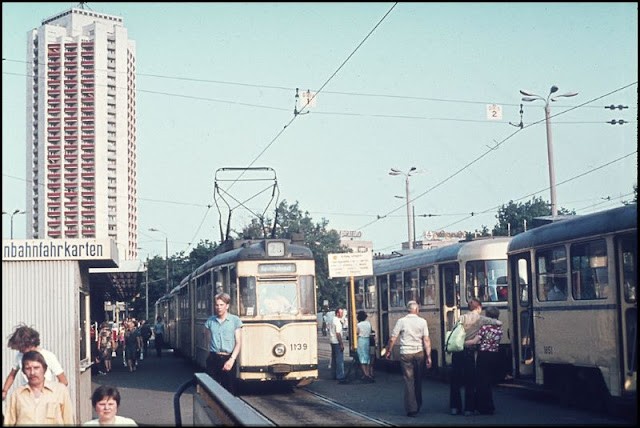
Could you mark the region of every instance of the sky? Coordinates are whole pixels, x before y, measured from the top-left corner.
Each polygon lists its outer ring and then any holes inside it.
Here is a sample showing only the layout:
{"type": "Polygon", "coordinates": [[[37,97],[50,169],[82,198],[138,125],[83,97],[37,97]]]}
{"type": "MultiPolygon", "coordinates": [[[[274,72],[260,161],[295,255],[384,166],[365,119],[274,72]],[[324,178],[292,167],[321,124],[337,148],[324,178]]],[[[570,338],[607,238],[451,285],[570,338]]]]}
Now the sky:
{"type": "MultiPolygon", "coordinates": [[[[418,241],[425,231],[473,231],[496,225],[498,208],[511,202],[524,203],[536,197],[551,201],[544,105],[553,84],[559,88],[556,94],[579,93],[550,103],[550,127],[558,206],[584,214],[618,206],[632,198],[637,178],[638,3],[184,3],[88,2],[87,9],[122,17],[137,51],[137,126],[139,258],[164,256],[166,238],[170,255],[189,250],[201,240],[221,241],[219,207],[226,228],[225,198],[233,209],[231,228],[239,231],[258,212],[273,217],[275,202],[295,203],[317,223],[326,220],[328,229],[360,231],[362,240],[372,241],[375,252],[391,253],[407,241],[409,216],[406,209],[407,181],[418,241]],[[543,100],[522,103],[520,89],[542,96],[543,100]],[[229,169],[266,167],[241,176],[229,169]],[[294,95],[315,94],[310,106],[294,95]],[[502,114],[499,120],[487,118],[494,105],[502,114]],[[277,199],[270,200],[273,181],[278,183],[277,199]],[[610,111],[609,105],[629,107],[610,111]],[[215,182],[223,192],[214,195],[215,182]],[[391,167],[402,173],[389,176],[391,167]]],[[[10,213],[26,207],[26,33],[49,17],[79,5],[72,2],[2,2],[2,209],[10,213]]],[[[14,239],[25,239],[25,215],[14,216],[14,239]]],[[[2,237],[10,236],[10,215],[3,215],[2,237]]]]}

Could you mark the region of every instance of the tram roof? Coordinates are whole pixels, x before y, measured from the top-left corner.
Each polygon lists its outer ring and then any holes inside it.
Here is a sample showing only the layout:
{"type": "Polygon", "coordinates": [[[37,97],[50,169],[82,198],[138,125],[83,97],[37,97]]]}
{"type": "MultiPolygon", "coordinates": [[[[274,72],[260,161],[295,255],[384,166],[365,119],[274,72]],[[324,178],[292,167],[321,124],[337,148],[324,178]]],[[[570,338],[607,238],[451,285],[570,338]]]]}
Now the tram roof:
{"type": "Polygon", "coordinates": [[[433,264],[452,262],[467,258],[479,257],[488,259],[497,258],[501,258],[506,259],[506,248],[512,237],[488,237],[465,241],[461,241],[444,246],[427,249],[417,250],[402,254],[398,257],[386,259],[378,259],[373,261],[374,276],[375,275],[404,270],[426,265],[433,264]],[[496,257],[499,253],[500,257],[496,257]]]}
{"type": "Polygon", "coordinates": [[[635,230],[637,235],[637,204],[633,203],[625,206],[584,215],[578,215],[555,222],[537,227],[516,235],[509,244],[508,251],[510,253],[534,247],[578,239],[583,237],[592,236],[627,230],[635,230]]]}
{"type": "Polygon", "coordinates": [[[234,248],[227,251],[216,253],[206,262],[197,268],[183,279],[177,287],[172,290],[172,293],[181,287],[193,276],[198,275],[214,266],[222,265],[237,261],[256,259],[277,261],[283,259],[276,257],[271,257],[265,256],[265,242],[270,241],[284,241],[287,245],[287,251],[291,256],[288,260],[313,259],[313,254],[309,248],[300,244],[294,243],[289,239],[262,239],[258,240],[237,240],[223,243],[224,248],[234,248]]]}

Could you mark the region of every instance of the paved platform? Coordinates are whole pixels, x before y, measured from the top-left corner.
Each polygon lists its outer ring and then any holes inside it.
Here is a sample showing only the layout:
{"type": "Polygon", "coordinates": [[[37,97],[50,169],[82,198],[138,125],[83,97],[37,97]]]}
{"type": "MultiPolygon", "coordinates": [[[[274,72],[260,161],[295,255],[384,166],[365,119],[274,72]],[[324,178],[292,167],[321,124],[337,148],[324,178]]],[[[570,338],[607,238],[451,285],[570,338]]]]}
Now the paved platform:
{"type": "MultiPolygon", "coordinates": [[[[192,379],[196,369],[182,358],[175,356],[171,350],[163,350],[162,357],[158,358],[154,349],[150,349],[149,355],[139,362],[137,370],[129,373],[128,367],[124,367],[121,357],[112,360],[112,371],[105,375],[93,375],[92,380],[92,388],[102,385],[112,385],[117,387],[122,395],[118,415],[132,418],[141,426],[175,426],[174,407],[173,402],[176,391],[186,382],[192,379]]],[[[190,387],[181,395],[180,404],[182,422],[184,426],[193,425],[193,395],[195,391],[195,387],[190,387]]]]}
{"type": "MultiPolygon", "coordinates": [[[[423,383],[423,407],[417,417],[410,418],[406,416],[403,406],[403,379],[398,371],[375,370],[376,383],[364,383],[351,375],[349,384],[341,385],[331,378],[332,374],[328,367],[330,352],[328,338],[319,334],[319,367],[320,379],[306,388],[374,418],[396,426],[461,426],[465,425],[486,426],[545,426],[572,426],[595,425],[599,426],[628,425],[623,421],[581,411],[560,407],[554,404],[524,396],[524,394],[505,387],[497,387],[494,392],[497,410],[495,415],[466,417],[462,416],[451,416],[448,409],[449,387],[447,383],[427,378],[423,383]]],[[[113,371],[106,375],[96,375],[92,377],[93,387],[103,384],[118,386],[122,396],[119,414],[132,418],[141,426],[175,426],[174,408],[173,403],[175,392],[193,377],[193,373],[200,371],[182,358],[174,356],[172,350],[164,350],[162,358],[158,358],[153,349],[146,358],[140,362],[137,371],[130,373],[120,359],[113,360],[113,371]]],[[[196,388],[190,387],[181,396],[180,405],[183,426],[193,425],[193,398],[196,388]]],[[[353,359],[347,355],[344,366],[348,369],[353,359]]]]}

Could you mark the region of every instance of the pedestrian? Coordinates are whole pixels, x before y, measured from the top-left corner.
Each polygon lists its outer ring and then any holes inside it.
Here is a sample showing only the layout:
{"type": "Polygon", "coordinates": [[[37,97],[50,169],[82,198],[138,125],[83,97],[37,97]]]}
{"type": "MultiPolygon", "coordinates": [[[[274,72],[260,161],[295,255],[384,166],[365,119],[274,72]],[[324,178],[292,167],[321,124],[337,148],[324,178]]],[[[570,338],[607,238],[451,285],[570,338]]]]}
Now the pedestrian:
{"type": "MultiPolygon", "coordinates": [[[[481,414],[494,414],[495,408],[492,393],[492,385],[497,376],[501,371],[500,365],[499,344],[503,335],[503,330],[500,325],[484,324],[480,329],[474,339],[465,341],[465,345],[473,346],[477,344],[476,370],[477,374],[476,378],[477,382],[476,387],[476,410],[481,414]]],[[[489,306],[485,312],[488,317],[497,320],[500,312],[498,308],[494,306],[489,306]]]]}
{"type": "Polygon", "coordinates": [[[374,382],[370,367],[371,360],[370,357],[370,344],[372,329],[371,323],[367,319],[367,315],[365,311],[361,310],[357,314],[357,355],[363,374],[363,380],[370,383],[374,382]]]}
{"type": "Polygon", "coordinates": [[[100,370],[98,374],[104,374],[109,373],[112,369],[112,357],[113,353],[117,348],[117,343],[113,340],[113,336],[110,328],[107,322],[104,322],[101,327],[99,334],[98,340],[98,344],[100,359],[104,366],[104,370],[100,370]]]}
{"type": "Polygon", "coordinates": [[[136,371],[137,367],[137,363],[139,352],[140,352],[141,338],[136,328],[134,321],[129,321],[127,325],[127,329],[125,333],[125,351],[127,363],[130,372],[136,371]]]}
{"type": "Polygon", "coordinates": [[[327,316],[326,312],[323,312],[322,317],[322,332],[323,336],[327,336],[327,316]]]}
{"type": "Polygon", "coordinates": [[[40,335],[38,331],[21,323],[8,338],[8,347],[18,351],[13,365],[3,385],[2,392],[2,399],[5,399],[9,390],[17,376],[18,380],[17,386],[22,386],[27,384],[28,380],[22,370],[22,360],[23,354],[29,351],[37,351],[44,357],[48,367],[45,373],[46,379],[50,381],[57,381],[68,386],[68,381],[61,365],[55,354],[47,350],[40,347],[40,335]]]}
{"type": "Polygon", "coordinates": [[[208,346],[209,352],[206,362],[206,371],[212,378],[234,395],[238,395],[235,379],[236,359],[241,351],[242,337],[242,322],[238,316],[229,313],[230,297],[228,293],[219,293],[214,298],[215,315],[210,316],[205,323],[204,333],[205,337],[205,342],[208,346]]]}
{"type": "Polygon", "coordinates": [[[331,355],[332,359],[333,379],[337,380],[339,384],[347,384],[344,367],[344,354],[343,325],[341,319],[343,312],[342,308],[339,307],[335,309],[335,314],[331,321],[329,328],[329,342],[330,340],[332,354],[331,355]]]}
{"type": "Polygon", "coordinates": [[[465,348],[461,351],[452,353],[452,359],[450,380],[450,412],[453,416],[459,414],[462,408],[461,389],[464,385],[465,390],[464,395],[464,412],[465,416],[469,416],[473,415],[476,409],[476,404],[475,400],[476,396],[476,352],[475,345],[467,346],[466,341],[474,339],[481,327],[486,324],[495,325],[502,325],[502,321],[481,315],[482,308],[482,304],[477,298],[471,298],[468,302],[468,312],[460,316],[459,321],[465,329],[465,348]]]}
{"type": "Polygon", "coordinates": [[[420,410],[422,403],[422,387],[423,367],[431,368],[431,346],[427,321],[418,315],[419,311],[419,304],[415,301],[408,301],[407,306],[408,314],[398,320],[392,331],[385,358],[390,359],[395,342],[399,339],[400,347],[400,361],[404,382],[404,406],[408,417],[415,417],[420,410]]]}
{"type": "Polygon", "coordinates": [[[32,350],[24,353],[21,361],[22,371],[26,376],[28,380],[27,384],[18,388],[11,394],[6,409],[5,426],[26,425],[30,426],[41,425],[75,425],[75,419],[74,410],[67,386],[59,382],[46,381],[45,374],[48,369],[47,362],[40,352],[32,350]]]}
{"type": "Polygon", "coordinates": [[[84,423],[83,426],[103,426],[107,425],[130,426],[139,426],[133,419],[117,415],[118,410],[121,399],[120,393],[115,386],[101,385],[94,390],[91,399],[92,405],[98,417],[84,423]]]}
{"type": "Polygon", "coordinates": [[[146,320],[142,320],[141,323],[140,331],[142,339],[143,351],[144,358],[145,357],[147,357],[148,344],[149,340],[152,335],[152,331],[150,326],[149,325],[146,320]]]}
{"type": "Polygon", "coordinates": [[[165,327],[162,316],[158,315],[153,330],[154,338],[154,342],[156,350],[157,355],[160,359],[162,356],[162,349],[164,345],[164,339],[165,327]]]}

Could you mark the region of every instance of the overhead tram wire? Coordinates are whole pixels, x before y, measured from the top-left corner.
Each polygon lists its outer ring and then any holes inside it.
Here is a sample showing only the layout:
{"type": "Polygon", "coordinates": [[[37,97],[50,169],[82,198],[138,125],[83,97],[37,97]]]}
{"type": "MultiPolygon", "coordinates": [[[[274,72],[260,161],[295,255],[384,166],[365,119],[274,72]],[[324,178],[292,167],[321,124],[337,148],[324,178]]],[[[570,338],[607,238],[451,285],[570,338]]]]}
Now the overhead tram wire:
{"type": "MultiPolygon", "coordinates": [[[[247,166],[247,168],[253,166],[258,159],[267,151],[284,132],[309,105],[314,98],[319,94],[345,65],[351,58],[368,39],[378,27],[387,17],[396,6],[397,2],[391,6],[391,7],[365,37],[348,56],[315,93],[311,98],[307,100],[306,104],[302,106],[299,112],[292,117],[289,121],[263,149],[247,166]]],[[[229,187],[230,188],[241,178],[244,173],[243,171],[237,179],[233,181],[229,187]]]]}
{"type": "MultiPolygon", "coordinates": [[[[253,160],[248,164],[247,169],[254,165],[259,158],[271,147],[284,132],[309,105],[312,101],[326,86],[345,65],[377,28],[386,18],[396,6],[397,2],[392,5],[392,6],[371,30],[352,52],[332,74],[311,98],[307,100],[306,104],[301,107],[300,111],[293,115],[293,117],[288,122],[253,160]]],[[[225,191],[226,192],[244,175],[245,171],[242,171],[238,177],[233,181],[231,183],[225,191]]],[[[198,229],[201,227],[201,224],[198,229]]]]}
{"type": "MultiPolygon", "coordinates": [[[[496,149],[514,136],[519,132],[530,127],[544,122],[546,119],[541,119],[517,129],[501,141],[497,143],[482,154],[462,167],[457,171],[420,194],[413,198],[412,202],[418,199],[439,187],[477,162],[496,149]]],[[[578,105],[559,112],[550,117],[557,117],[581,107],[585,106],[619,91],[623,90],[629,87],[637,84],[638,81],[634,82],[587,101],[578,105]]],[[[404,208],[404,204],[394,209],[390,210],[386,214],[377,216],[377,218],[359,227],[359,229],[364,229],[399,210],[404,208]]],[[[466,220],[464,219],[452,224],[458,223],[461,221],[466,220]]]]}
{"type": "MultiPolygon", "coordinates": [[[[607,162],[606,163],[558,183],[555,185],[562,185],[594,172],[615,163],[627,158],[632,155],[637,154],[637,150],[635,151],[607,162]]],[[[439,229],[444,229],[459,223],[479,214],[485,214],[489,212],[493,212],[500,208],[503,205],[498,205],[479,211],[472,212],[469,216],[457,221],[438,228],[439,229]]],[[[511,199],[512,202],[520,201],[531,197],[549,190],[549,186],[537,191],[515,199],[511,199]]]]}

